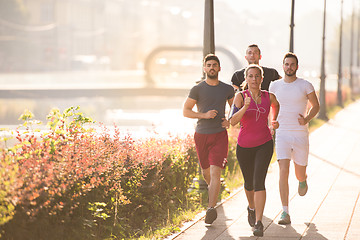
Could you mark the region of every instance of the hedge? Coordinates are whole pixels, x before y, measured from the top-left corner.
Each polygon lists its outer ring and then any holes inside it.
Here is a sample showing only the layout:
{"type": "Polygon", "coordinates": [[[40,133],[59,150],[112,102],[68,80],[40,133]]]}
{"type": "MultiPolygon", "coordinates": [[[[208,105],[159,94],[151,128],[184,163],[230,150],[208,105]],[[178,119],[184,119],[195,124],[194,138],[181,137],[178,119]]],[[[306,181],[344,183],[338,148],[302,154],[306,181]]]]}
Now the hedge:
{"type": "MultiPolygon", "coordinates": [[[[184,207],[192,200],[198,201],[187,191],[198,171],[198,163],[192,136],[161,138],[156,137],[135,140],[129,135],[123,134],[117,126],[109,127],[97,124],[80,112],[78,108],[72,107],[62,112],[54,108],[48,116],[47,129],[42,131],[34,128],[38,122],[34,120],[31,112],[27,111],[21,116],[25,123],[14,132],[18,143],[8,148],[4,147],[0,149],[1,158],[0,167],[0,234],[3,239],[112,239],[135,238],[145,233],[143,229],[148,229],[177,209],[184,207]]],[[[229,161],[228,171],[234,168],[234,161],[229,161]]],[[[1,141],[8,141],[5,137],[1,141]]]]}

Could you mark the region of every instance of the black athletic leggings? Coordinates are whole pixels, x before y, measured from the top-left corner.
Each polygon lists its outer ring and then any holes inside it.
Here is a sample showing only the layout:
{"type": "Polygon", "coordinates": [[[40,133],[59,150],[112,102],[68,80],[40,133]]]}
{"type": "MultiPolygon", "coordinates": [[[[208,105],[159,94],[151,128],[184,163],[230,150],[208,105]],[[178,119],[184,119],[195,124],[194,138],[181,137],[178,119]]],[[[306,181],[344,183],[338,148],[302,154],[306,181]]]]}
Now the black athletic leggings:
{"type": "Polygon", "coordinates": [[[236,154],[244,179],[245,189],[249,191],[255,190],[256,191],[260,191],[265,190],[265,180],[267,173],[268,167],[270,163],[273,153],[273,140],[271,140],[259,146],[251,148],[243,148],[237,145],[237,150],[236,154]]]}

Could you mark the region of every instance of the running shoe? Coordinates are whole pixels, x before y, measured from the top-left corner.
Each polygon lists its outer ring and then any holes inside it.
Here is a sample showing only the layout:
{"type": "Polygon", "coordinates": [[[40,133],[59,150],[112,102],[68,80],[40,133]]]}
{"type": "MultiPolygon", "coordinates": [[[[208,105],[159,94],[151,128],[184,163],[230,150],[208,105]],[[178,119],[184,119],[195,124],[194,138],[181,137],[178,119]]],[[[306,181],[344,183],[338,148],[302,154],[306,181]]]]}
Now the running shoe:
{"type": "Polygon", "coordinates": [[[300,196],[303,196],[307,193],[308,187],[306,179],[304,182],[299,182],[298,191],[298,192],[300,196]]]}
{"type": "Polygon", "coordinates": [[[255,210],[251,210],[248,205],[247,209],[248,213],[248,222],[251,227],[254,227],[256,219],[255,212],[255,210]]]}
{"type": "Polygon", "coordinates": [[[215,208],[211,207],[212,208],[208,208],[206,212],[205,221],[206,224],[212,224],[215,220],[217,217],[217,212],[215,208]]]}
{"type": "Polygon", "coordinates": [[[278,224],[285,225],[289,224],[291,223],[290,216],[289,214],[284,211],[283,211],[281,215],[280,220],[279,219],[278,224]]]}
{"type": "Polygon", "coordinates": [[[262,222],[260,220],[255,224],[254,228],[253,235],[256,236],[262,237],[263,235],[263,230],[264,228],[262,222]]]}

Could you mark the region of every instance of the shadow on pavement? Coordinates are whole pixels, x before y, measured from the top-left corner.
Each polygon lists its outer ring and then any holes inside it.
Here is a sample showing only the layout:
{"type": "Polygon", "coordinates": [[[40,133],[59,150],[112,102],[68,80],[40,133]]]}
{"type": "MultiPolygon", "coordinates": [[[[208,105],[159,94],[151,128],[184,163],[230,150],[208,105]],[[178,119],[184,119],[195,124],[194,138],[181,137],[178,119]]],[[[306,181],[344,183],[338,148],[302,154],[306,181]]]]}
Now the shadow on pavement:
{"type": "Polygon", "coordinates": [[[325,237],[319,233],[317,228],[315,224],[313,223],[303,223],[308,226],[308,228],[305,235],[304,235],[303,239],[311,239],[322,240],[326,240],[329,239],[325,237]]]}
{"type": "MultiPolygon", "coordinates": [[[[272,219],[268,218],[265,216],[263,216],[264,232],[264,238],[268,239],[299,239],[301,238],[301,234],[299,234],[291,225],[279,225],[273,222],[272,219]]],[[[239,237],[240,240],[245,240],[256,239],[258,238],[254,236],[250,236],[248,237],[239,237]]],[[[261,237],[258,239],[262,239],[261,237]]]]}
{"type": "MultiPolygon", "coordinates": [[[[207,229],[204,236],[200,239],[205,240],[210,240],[215,239],[222,234],[226,233],[228,228],[227,223],[230,220],[231,223],[233,219],[230,219],[225,215],[224,210],[222,205],[220,205],[220,206],[215,209],[217,209],[218,217],[211,225],[205,225],[205,226],[207,229]]],[[[233,239],[235,239],[228,234],[227,234],[229,240],[233,239]]]]}

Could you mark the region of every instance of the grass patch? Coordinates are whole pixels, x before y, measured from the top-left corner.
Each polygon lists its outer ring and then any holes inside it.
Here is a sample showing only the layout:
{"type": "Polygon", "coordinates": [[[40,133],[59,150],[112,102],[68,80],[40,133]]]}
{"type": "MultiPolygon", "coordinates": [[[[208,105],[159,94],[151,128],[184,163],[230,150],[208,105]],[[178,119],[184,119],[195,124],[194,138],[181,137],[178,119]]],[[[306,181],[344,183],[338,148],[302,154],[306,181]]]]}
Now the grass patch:
{"type": "Polygon", "coordinates": [[[201,206],[198,204],[192,204],[191,208],[187,209],[178,209],[177,211],[172,214],[168,213],[168,215],[166,219],[160,224],[156,227],[156,230],[152,230],[151,228],[143,235],[138,239],[163,239],[164,237],[169,235],[180,231],[180,226],[185,222],[191,221],[191,220],[195,218],[195,216],[203,210],[201,206]]]}
{"type": "Polygon", "coordinates": [[[226,180],[226,185],[228,189],[232,192],[236,189],[243,185],[243,179],[241,171],[239,167],[238,167],[234,169],[233,173],[229,174],[229,176],[226,180]]]}
{"type": "MultiPolygon", "coordinates": [[[[350,100],[345,101],[344,104],[344,108],[337,105],[334,105],[327,108],[327,115],[328,119],[333,119],[337,113],[343,109],[347,106],[354,102],[354,101],[350,100]]],[[[309,123],[309,129],[310,133],[320,127],[327,122],[327,121],[319,119],[320,118],[313,118],[309,123]]],[[[355,99],[359,99],[359,95],[358,97],[355,99]]]]}
{"type": "MultiPolygon", "coordinates": [[[[207,191],[195,191],[189,193],[187,202],[182,208],[178,208],[175,212],[168,212],[168,216],[164,216],[163,220],[159,224],[155,226],[149,227],[145,233],[141,235],[139,239],[162,239],[181,230],[180,227],[186,222],[193,220],[196,216],[198,214],[203,211],[207,208],[208,200],[208,196],[207,191]]],[[[224,177],[225,181],[221,188],[221,194],[219,194],[219,201],[220,201],[229,197],[230,193],[239,188],[243,184],[243,180],[240,168],[236,161],[235,165],[236,164],[231,172],[226,172],[224,177]]]]}

